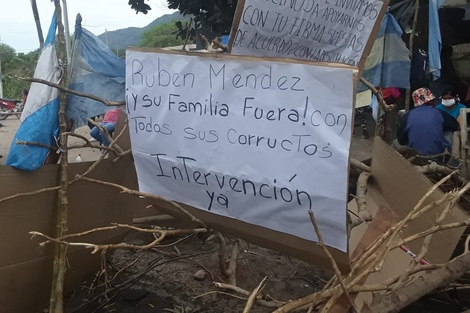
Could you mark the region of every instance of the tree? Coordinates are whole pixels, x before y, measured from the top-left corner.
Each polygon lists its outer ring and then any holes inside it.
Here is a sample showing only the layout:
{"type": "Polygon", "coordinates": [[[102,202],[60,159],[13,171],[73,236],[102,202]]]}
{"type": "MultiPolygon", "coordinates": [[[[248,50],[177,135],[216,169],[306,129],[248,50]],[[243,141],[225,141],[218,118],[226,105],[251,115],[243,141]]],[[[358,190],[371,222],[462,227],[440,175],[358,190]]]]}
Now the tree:
{"type": "MultiPolygon", "coordinates": [[[[198,29],[202,28],[207,29],[219,34],[229,34],[237,3],[237,0],[168,0],[169,8],[179,10],[182,15],[194,15],[194,20],[195,28],[198,29]]],[[[147,14],[151,7],[145,3],[145,0],[129,0],[129,4],[138,14],[139,12],[147,14]]],[[[185,36],[186,29],[180,29],[180,34],[183,39],[185,36]]]]}
{"type": "Polygon", "coordinates": [[[2,62],[3,66],[9,62],[16,55],[16,51],[11,47],[8,45],[4,43],[0,43],[0,59],[2,62]]]}
{"type": "Polygon", "coordinates": [[[181,39],[177,39],[175,35],[178,29],[175,25],[177,20],[172,21],[164,24],[158,25],[147,31],[142,34],[140,46],[147,47],[156,47],[160,48],[181,45],[185,42],[181,39]]]}
{"type": "Polygon", "coordinates": [[[39,57],[39,49],[35,51],[26,54],[22,53],[16,54],[12,48],[6,49],[0,45],[0,57],[3,61],[4,54],[8,62],[2,62],[3,78],[3,89],[5,98],[9,98],[16,99],[21,97],[21,91],[24,89],[29,89],[30,83],[21,80],[18,78],[27,77],[31,77],[33,76],[37,61],[39,57]],[[10,54],[12,50],[14,54],[10,54]]]}

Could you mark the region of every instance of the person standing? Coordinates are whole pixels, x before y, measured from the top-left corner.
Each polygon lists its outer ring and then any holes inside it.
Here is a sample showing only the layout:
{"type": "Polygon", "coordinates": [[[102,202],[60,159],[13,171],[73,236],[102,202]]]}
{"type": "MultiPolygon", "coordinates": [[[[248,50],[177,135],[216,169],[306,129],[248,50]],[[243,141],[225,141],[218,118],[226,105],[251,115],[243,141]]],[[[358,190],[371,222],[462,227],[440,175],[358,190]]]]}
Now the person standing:
{"type": "Polygon", "coordinates": [[[457,121],[449,116],[451,118],[446,118],[444,113],[435,108],[435,97],[428,88],[419,88],[412,93],[412,96],[415,108],[402,116],[397,132],[397,137],[398,141],[401,145],[405,145],[416,150],[418,154],[423,156],[436,155],[447,151],[451,152],[451,144],[444,138],[444,130],[454,131],[458,130],[459,126],[457,121]]]}
{"type": "MultiPolygon", "coordinates": [[[[103,120],[99,125],[107,130],[107,131],[111,136],[114,131],[119,117],[119,115],[121,110],[118,108],[114,109],[112,109],[106,112],[104,116],[103,120]]],[[[99,142],[100,142],[101,145],[105,146],[109,146],[110,143],[106,136],[102,133],[99,127],[95,126],[90,131],[90,135],[99,142]]]]}

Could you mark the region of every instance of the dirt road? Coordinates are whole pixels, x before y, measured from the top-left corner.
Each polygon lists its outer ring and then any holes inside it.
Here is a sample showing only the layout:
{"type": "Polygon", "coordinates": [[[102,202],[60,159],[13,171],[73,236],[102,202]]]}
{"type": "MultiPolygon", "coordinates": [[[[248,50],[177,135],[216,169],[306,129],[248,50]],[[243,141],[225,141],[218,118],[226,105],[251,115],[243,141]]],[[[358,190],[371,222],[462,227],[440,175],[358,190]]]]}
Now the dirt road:
{"type": "MultiPolygon", "coordinates": [[[[11,144],[16,132],[20,125],[21,121],[15,116],[11,116],[6,119],[0,122],[4,127],[0,127],[0,155],[4,156],[0,160],[0,164],[3,165],[5,164],[11,144]]],[[[101,154],[100,149],[84,148],[77,149],[69,150],[69,155],[68,162],[76,162],[79,153],[82,161],[93,161],[99,158],[101,154]]],[[[88,126],[83,126],[76,130],[76,133],[81,135],[87,138],[90,138],[88,126]]],[[[77,138],[69,137],[69,146],[83,143],[83,141],[77,138]]]]}

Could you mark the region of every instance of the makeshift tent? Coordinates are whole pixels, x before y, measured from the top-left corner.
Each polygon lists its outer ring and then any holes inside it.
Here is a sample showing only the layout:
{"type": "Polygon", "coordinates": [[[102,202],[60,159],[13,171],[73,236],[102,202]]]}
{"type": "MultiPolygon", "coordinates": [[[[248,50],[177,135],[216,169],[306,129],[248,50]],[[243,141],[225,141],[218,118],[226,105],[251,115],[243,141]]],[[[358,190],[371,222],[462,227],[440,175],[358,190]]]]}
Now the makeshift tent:
{"type": "MultiPolygon", "coordinates": [[[[79,92],[84,92],[112,101],[124,101],[125,93],[125,61],[112,52],[104,42],[87,30],[81,27],[82,17],[78,13],[76,21],[74,46],[70,68],[70,73],[69,88],[79,92]]],[[[67,119],[74,119],[73,129],[81,126],[87,124],[87,119],[104,113],[111,108],[102,103],[91,99],[68,94],[67,119]]]]}
{"type": "MultiPolygon", "coordinates": [[[[22,122],[12,143],[6,164],[22,170],[32,171],[40,167],[45,161],[50,150],[48,147],[56,146],[58,131],[59,90],[43,84],[33,83],[21,118],[22,122]],[[36,143],[41,145],[31,145],[17,144],[17,141],[36,143]]],[[[74,46],[69,73],[69,88],[79,92],[91,94],[112,101],[124,101],[125,93],[125,62],[114,54],[105,44],[89,31],[81,27],[81,16],[77,15],[74,46]]],[[[54,44],[56,27],[56,21],[54,17],[45,43],[45,47],[41,53],[34,76],[49,81],[56,83],[60,82],[62,72],[57,57],[54,44]]],[[[104,113],[111,108],[95,100],[68,94],[67,119],[74,119],[73,127],[76,128],[86,124],[88,118],[104,113]]]]}
{"type": "MultiPolygon", "coordinates": [[[[426,74],[426,80],[415,84],[411,81],[411,89],[427,86],[436,94],[440,94],[443,88],[450,86],[456,87],[460,94],[464,93],[465,87],[461,82],[470,79],[470,63],[462,62],[465,58],[469,58],[469,54],[456,56],[452,54],[452,50],[461,50],[465,48],[457,48],[470,42],[470,6],[467,0],[437,0],[433,1],[419,0],[419,6],[416,33],[413,39],[414,45],[413,54],[417,55],[419,50],[425,51],[429,59],[426,74]],[[462,70],[460,66],[468,66],[462,70]]],[[[391,0],[389,11],[395,18],[404,31],[403,39],[408,43],[410,39],[416,0],[391,0]]]]}

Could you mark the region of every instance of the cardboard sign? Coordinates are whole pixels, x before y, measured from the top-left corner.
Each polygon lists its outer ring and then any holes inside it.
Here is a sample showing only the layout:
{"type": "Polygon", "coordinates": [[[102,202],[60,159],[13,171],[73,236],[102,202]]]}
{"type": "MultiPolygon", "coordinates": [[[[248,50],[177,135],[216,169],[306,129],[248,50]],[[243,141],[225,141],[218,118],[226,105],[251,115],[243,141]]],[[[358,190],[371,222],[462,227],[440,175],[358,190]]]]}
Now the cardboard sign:
{"type": "Polygon", "coordinates": [[[208,57],[127,50],[126,59],[126,84],[130,134],[140,190],[169,198],[212,213],[233,218],[312,241],[317,240],[307,212],[310,208],[314,211],[327,245],[347,252],[346,207],[348,161],[351,132],[353,81],[353,70],[349,69],[277,62],[254,58],[248,60],[237,57],[208,57]]]}
{"type": "Polygon", "coordinates": [[[242,1],[238,3],[237,11],[232,34],[233,39],[231,53],[238,54],[264,56],[271,56],[300,59],[312,61],[321,61],[346,64],[358,66],[376,22],[382,15],[383,0],[271,0],[267,1],[245,0],[243,5],[242,1]]]}

